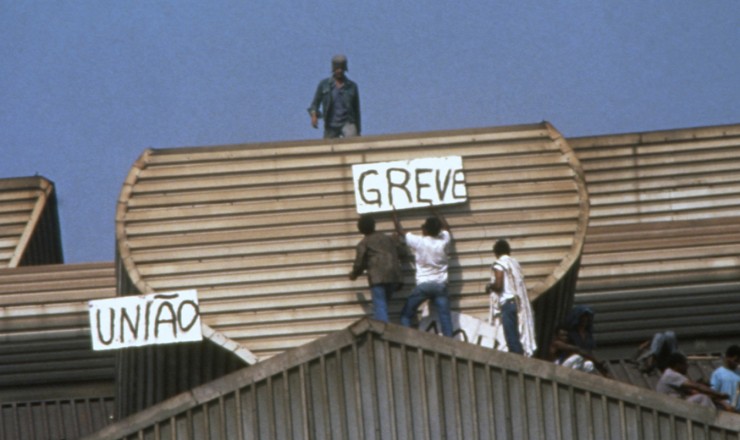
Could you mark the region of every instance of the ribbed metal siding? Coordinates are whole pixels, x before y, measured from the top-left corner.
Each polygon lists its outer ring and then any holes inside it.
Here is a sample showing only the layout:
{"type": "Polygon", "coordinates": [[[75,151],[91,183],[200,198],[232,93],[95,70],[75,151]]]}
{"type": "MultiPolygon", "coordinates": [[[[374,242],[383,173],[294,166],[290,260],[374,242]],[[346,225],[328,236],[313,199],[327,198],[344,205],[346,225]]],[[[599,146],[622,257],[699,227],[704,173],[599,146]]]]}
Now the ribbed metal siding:
{"type": "Polygon", "coordinates": [[[55,264],[63,261],[55,192],[51,182],[41,177],[0,179],[0,267],[16,267],[24,265],[55,264]]]}
{"type": "Polygon", "coordinates": [[[159,345],[119,350],[116,359],[116,417],[120,418],[134,414],[166,399],[245,367],[246,363],[232,352],[222,348],[207,339],[200,342],[159,345]]]}
{"type": "Polygon", "coordinates": [[[43,387],[48,391],[61,387],[74,387],[82,383],[101,382],[109,384],[105,387],[109,393],[114,376],[114,358],[112,352],[93,352],[91,345],[87,301],[95,299],[115,297],[115,271],[112,263],[91,263],[87,264],[38,266],[0,270],[0,395],[31,393],[27,389],[43,387]]]}
{"type": "Polygon", "coordinates": [[[392,325],[383,327],[364,320],[346,330],[285,353],[180,396],[92,435],[86,440],[137,439],[342,439],[619,439],[675,439],[682,438],[735,440],[739,438],[740,416],[718,412],[653,392],[541,361],[498,352],[392,325]]]}
{"type": "Polygon", "coordinates": [[[591,212],[577,288],[576,302],[593,306],[597,313],[596,330],[602,346],[634,346],[636,342],[649,338],[656,330],[673,329],[684,339],[705,338],[709,339],[734,338],[740,333],[740,297],[737,293],[740,285],[740,125],[724,126],[572,139],[569,140],[583,166],[591,202],[591,212]]]}
{"type": "MultiPolygon", "coordinates": [[[[454,308],[482,318],[488,314],[488,299],[484,291],[492,258],[491,247],[496,238],[509,237],[514,255],[523,265],[532,298],[538,298],[573,270],[580,253],[588,212],[588,202],[580,167],[568,145],[552,127],[545,123],[516,127],[361,138],[331,142],[319,141],[146,151],[132,169],[122,190],[117,217],[117,244],[127,276],[140,292],[198,288],[205,322],[260,356],[270,356],[339,329],[370,313],[369,296],[365,281],[349,282],[347,276],[358,240],[351,170],[351,164],[454,155],[463,156],[470,203],[441,209],[452,226],[456,245],[451,266],[451,290],[454,308]]],[[[428,211],[401,212],[402,222],[410,229],[418,227],[428,211]]],[[[559,316],[570,296],[557,296],[552,314],[559,316]]],[[[392,227],[389,215],[379,216],[378,230],[390,231],[392,227]]],[[[406,292],[391,302],[391,314],[397,317],[406,292]]]]}
{"type": "Polygon", "coordinates": [[[27,402],[0,402],[0,440],[72,440],[98,431],[112,422],[113,401],[111,397],[82,399],[50,400],[27,402]]]}
{"type": "MultiPolygon", "coordinates": [[[[208,329],[203,327],[204,338],[202,342],[158,345],[118,350],[116,357],[116,417],[120,418],[136,413],[175,395],[247,366],[249,364],[239,354],[234,352],[233,347],[226,348],[220,345],[223,341],[212,341],[207,333],[208,329]]],[[[117,284],[118,294],[122,296],[140,293],[129,279],[117,257],[117,284]]]]}

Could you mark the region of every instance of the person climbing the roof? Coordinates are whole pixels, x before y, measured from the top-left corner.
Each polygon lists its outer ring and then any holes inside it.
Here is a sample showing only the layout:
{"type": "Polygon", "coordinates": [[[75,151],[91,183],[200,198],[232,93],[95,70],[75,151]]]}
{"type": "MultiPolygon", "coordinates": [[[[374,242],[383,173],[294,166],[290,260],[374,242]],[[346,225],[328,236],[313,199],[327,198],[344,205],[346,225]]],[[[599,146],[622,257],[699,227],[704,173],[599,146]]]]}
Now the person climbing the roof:
{"type": "Polygon", "coordinates": [[[408,297],[401,313],[401,324],[409,328],[418,308],[425,300],[430,300],[437,312],[443,336],[452,337],[453,329],[448,290],[448,270],[449,248],[451,241],[450,226],[442,215],[429,216],[421,226],[421,236],[404,230],[394,211],[393,217],[396,230],[400,236],[404,237],[407,245],[414,253],[416,269],[416,285],[408,297]]]}
{"type": "Polygon", "coordinates": [[[366,270],[371,293],[374,311],[374,319],[385,322],[389,321],[388,310],[388,302],[393,294],[402,287],[403,282],[400,258],[404,251],[404,246],[397,240],[381,232],[376,231],[376,223],[372,217],[366,215],[359,218],[357,228],[365,237],[356,245],[356,256],[351,270],[349,274],[349,279],[354,281],[366,270]]]}

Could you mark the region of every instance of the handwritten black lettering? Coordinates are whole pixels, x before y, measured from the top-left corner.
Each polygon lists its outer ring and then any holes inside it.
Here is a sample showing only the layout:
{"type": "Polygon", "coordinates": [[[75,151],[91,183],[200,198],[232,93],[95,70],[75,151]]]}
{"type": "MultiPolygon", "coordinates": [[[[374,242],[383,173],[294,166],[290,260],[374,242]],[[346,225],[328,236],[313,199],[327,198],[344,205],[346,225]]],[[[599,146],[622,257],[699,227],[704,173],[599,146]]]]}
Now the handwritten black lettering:
{"type": "Polygon", "coordinates": [[[415,173],[416,193],[416,197],[418,202],[432,204],[434,200],[427,198],[422,198],[422,190],[425,188],[429,188],[432,186],[428,183],[423,183],[420,178],[422,174],[430,173],[434,170],[428,169],[417,169],[415,173]]]}
{"type": "Polygon", "coordinates": [[[396,188],[400,189],[406,195],[408,204],[413,201],[411,192],[407,188],[410,178],[410,174],[407,170],[399,168],[390,168],[386,171],[386,175],[388,186],[388,200],[391,206],[396,206],[393,195],[394,194],[393,189],[396,188]],[[398,175],[398,174],[402,175],[403,180],[400,182],[395,182],[392,177],[394,174],[398,175]]]}
{"type": "Polygon", "coordinates": [[[101,311],[102,310],[98,309],[96,315],[96,319],[97,323],[96,324],[98,337],[99,341],[105,345],[110,345],[114,338],[115,311],[112,309],[110,309],[110,338],[107,339],[103,337],[102,331],[101,320],[101,311]]]}
{"type": "Polygon", "coordinates": [[[178,320],[178,324],[181,331],[186,332],[190,330],[197,321],[199,317],[199,306],[193,301],[187,300],[182,302],[178,308],[177,314],[178,320]],[[191,321],[187,325],[183,325],[182,319],[184,314],[182,309],[186,306],[189,306],[193,308],[194,312],[191,321]]]}
{"type": "Polygon", "coordinates": [[[175,310],[170,302],[162,302],[159,306],[157,312],[154,325],[154,334],[155,338],[159,337],[159,326],[162,324],[170,324],[172,327],[172,332],[173,336],[177,336],[177,319],[175,315],[175,310]],[[162,318],[163,313],[166,309],[169,313],[169,319],[162,318]]]}
{"type": "Polygon", "coordinates": [[[362,173],[360,176],[358,184],[359,184],[359,191],[363,202],[368,204],[381,206],[381,194],[378,189],[370,188],[365,188],[365,180],[368,175],[378,175],[378,172],[374,170],[369,170],[362,173]],[[374,195],[374,198],[368,199],[366,196],[367,193],[374,195]]]}
{"type": "Polygon", "coordinates": [[[453,338],[458,335],[462,335],[462,340],[465,342],[469,342],[469,340],[468,336],[464,330],[460,328],[459,328],[454,331],[452,336],[453,338]]]}
{"type": "Polygon", "coordinates": [[[145,345],[153,343],[176,342],[180,335],[191,333],[186,340],[193,340],[192,329],[199,323],[200,315],[199,306],[195,300],[180,298],[179,294],[173,295],[155,295],[137,298],[138,302],[128,300],[111,300],[104,306],[99,307],[91,313],[94,346],[99,349],[103,346],[114,348],[122,346],[132,346],[145,345]]]}
{"type": "Polygon", "coordinates": [[[453,191],[452,191],[454,199],[462,200],[466,200],[465,187],[465,182],[463,170],[459,169],[455,171],[454,176],[453,191]],[[461,192],[458,192],[458,188],[462,190],[461,192]]]}
{"type": "Polygon", "coordinates": [[[151,313],[151,308],[154,302],[150,301],[146,303],[145,324],[145,334],[144,339],[147,340],[149,339],[150,319],[151,313]]]}
{"type": "Polygon", "coordinates": [[[431,321],[427,327],[424,331],[428,332],[433,329],[433,333],[438,334],[439,334],[437,327],[436,321],[431,321]]]}
{"type": "Polygon", "coordinates": [[[122,308],[120,314],[120,339],[125,341],[125,330],[124,323],[128,324],[129,331],[131,332],[134,339],[138,338],[139,325],[140,319],[140,307],[138,304],[135,309],[135,325],[131,320],[129,313],[126,308],[122,308]]]}
{"type": "Polygon", "coordinates": [[[439,200],[445,200],[445,195],[447,192],[449,186],[451,174],[451,170],[448,169],[445,174],[443,182],[440,181],[440,177],[441,171],[436,169],[436,187],[439,200]]]}

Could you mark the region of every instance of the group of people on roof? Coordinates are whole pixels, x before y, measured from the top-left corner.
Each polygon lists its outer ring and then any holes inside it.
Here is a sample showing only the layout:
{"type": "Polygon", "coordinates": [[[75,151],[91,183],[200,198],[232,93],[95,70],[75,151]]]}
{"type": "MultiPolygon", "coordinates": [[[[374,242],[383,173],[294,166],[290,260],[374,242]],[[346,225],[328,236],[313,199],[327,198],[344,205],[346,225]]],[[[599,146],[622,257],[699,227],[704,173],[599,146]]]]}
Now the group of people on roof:
{"type": "MultiPolygon", "coordinates": [[[[388,303],[392,295],[403,286],[402,259],[412,250],[415,262],[415,284],[402,309],[400,319],[402,325],[410,327],[420,305],[427,300],[436,311],[442,334],[448,337],[454,336],[448,289],[448,256],[451,243],[450,226],[443,216],[436,214],[427,218],[421,226],[420,234],[405,231],[394,211],[393,218],[396,234],[392,236],[376,231],[374,218],[363,215],[356,224],[363,237],[356,247],[356,256],[348,278],[355,281],[363,272],[367,272],[374,310],[373,319],[389,322],[388,303]]],[[[709,384],[690,380],[687,375],[688,365],[686,356],[678,351],[678,340],[672,331],[656,333],[653,338],[640,345],[635,360],[643,374],[657,369],[662,373],[655,389],[661,393],[678,397],[706,406],[714,406],[729,411],[740,412],[740,346],[733,345],[726,349],[723,366],[714,371],[709,384]]],[[[533,315],[520,264],[511,254],[509,242],[501,238],[493,246],[494,261],[491,266],[491,281],[485,286],[490,299],[489,323],[501,331],[496,347],[502,350],[531,357],[536,349],[533,315]]],[[[547,359],[561,366],[610,377],[607,363],[597,359],[594,354],[593,309],[579,304],[571,310],[563,323],[559,326],[546,355],[547,359]]]]}
{"type": "MultiPolygon", "coordinates": [[[[396,234],[392,237],[375,230],[375,220],[370,216],[362,216],[357,223],[358,229],[364,236],[356,248],[356,256],[349,277],[353,281],[366,270],[374,309],[373,318],[388,323],[388,300],[402,285],[402,260],[410,249],[414,255],[415,271],[415,284],[401,311],[400,324],[410,327],[422,303],[428,300],[437,315],[442,335],[453,337],[453,324],[448,291],[448,262],[451,243],[450,227],[444,216],[437,214],[427,217],[420,229],[420,234],[405,231],[395,212],[393,218],[396,234]]],[[[501,239],[493,245],[495,260],[492,265],[491,279],[486,288],[490,296],[490,310],[489,323],[497,330],[497,347],[503,351],[532,356],[536,349],[533,314],[527,293],[520,264],[510,255],[511,251],[508,241],[501,239]]]]}
{"type": "Polygon", "coordinates": [[[661,374],[656,386],[656,391],[708,407],[714,407],[733,412],[740,412],[740,346],[734,344],[729,346],[724,353],[723,364],[713,371],[709,383],[691,380],[688,376],[688,357],[678,350],[678,341],[674,332],[670,331],[656,333],[651,340],[647,340],[639,346],[635,358],[641,372],[648,373],[657,369],[661,374]]]}

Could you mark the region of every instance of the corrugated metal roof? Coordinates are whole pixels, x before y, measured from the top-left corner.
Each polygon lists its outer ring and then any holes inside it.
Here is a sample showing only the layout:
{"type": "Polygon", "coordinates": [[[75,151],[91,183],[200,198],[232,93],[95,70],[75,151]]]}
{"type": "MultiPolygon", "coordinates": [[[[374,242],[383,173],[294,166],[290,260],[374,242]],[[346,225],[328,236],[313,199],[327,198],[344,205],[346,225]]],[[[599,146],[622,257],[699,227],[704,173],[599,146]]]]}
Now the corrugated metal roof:
{"type": "Polygon", "coordinates": [[[565,439],[588,438],[608,439],[711,438],[739,440],[740,416],[711,409],[612,380],[576,371],[540,360],[504,353],[414,330],[364,320],[348,328],[202,386],[107,427],[84,439],[89,440],[182,438],[187,439],[400,439],[432,438],[461,439],[565,439]]]}
{"type": "Polygon", "coordinates": [[[89,300],[115,297],[116,280],[113,262],[83,264],[35,266],[10,269],[0,269],[0,345],[0,399],[5,400],[23,400],[43,390],[42,396],[63,395],[67,392],[77,395],[77,390],[85,384],[96,384],[104,395],[112,395],[114,372],[114,354],[110,352],[94,352],[91,345],[87,304],[89,300]]]}
{"type": "Polygon", "coordinates": [[[623,355],[657,331],[674,329],[682,340],[698,340],[696,351],[723,350],[728,338],[735,338],[740,332],[740,255],[740,124],[735,125],[568,139],[584,168],[591,204],[591,210],[577,287],[576,303],[591,305],[597,313],[595,327],[599,344],[605,349],[612,347],[623,355]],[[718,346],[710,346],[716,338],[718,346]]]}
{"type": "MultiPolygon", "coordinates": [[[[484,291],[492,259],[491,248],[496,238],[509,237],[514,254],[523,265],[532,298],[538,298],[577,264],[588,215],[588,202],[580,166],[567,143],[548,123],[521,126],[322,141],[148,150],[135,163],[122,189],[117,215],[117,246],[126,274],[140,293],[198,288],[204,322],[260,356],[269,356],[311,341],[369,314],[369,294],[365,283],[346,280],[360,236],[357,229],[351,165],[356,164],[456,155],[463,157],[469,200],[465,205],[440,208],[452,226],[455,248],[451,266],[453,308],[484,318],[488,310],[488,298],[484,291]]],[[[428,211],[400,212],[404,225],[419,225],[428,211]]],[[[378,230],[392,231],[390,216],[378,216],[378,230]]],[[[405,294],[392,301],[391,312],[398,316],[405,294]]]]}
{"type": "Polygon", "coordinates": [[[1,401],[0,406],[0,440],[72,440],[98,431],[112,422],[113,401],[110,396],[97,398],[62,399],[18,402],[1,401]]]}
{"type": "Polygon", "coordinates": [[[22,265],[62,263],[61,242],[53,183],[42,177],[16,178],[0,179],[0,267],[17,267],[22,265]]]}

